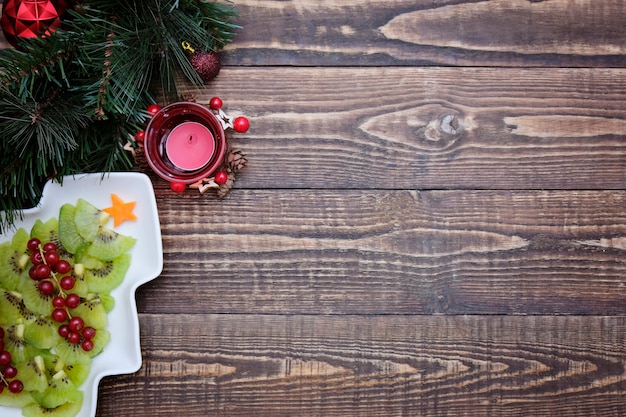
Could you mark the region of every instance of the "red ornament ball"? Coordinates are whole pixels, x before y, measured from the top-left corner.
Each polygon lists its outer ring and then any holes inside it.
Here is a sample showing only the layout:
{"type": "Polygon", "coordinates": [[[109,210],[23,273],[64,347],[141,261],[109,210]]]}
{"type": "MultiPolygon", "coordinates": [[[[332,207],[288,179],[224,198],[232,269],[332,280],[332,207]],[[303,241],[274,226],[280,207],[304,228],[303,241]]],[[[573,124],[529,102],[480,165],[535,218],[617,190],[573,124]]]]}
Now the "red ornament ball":
{"type": "Polygon", "coordinates": [[[61,26],[61,16],[68,10],[68,3],[64,0],[4,0],[2,7],[2,16],[0,20],[0,24],[4,33],[5,37],[14,47],[18,47],[18,40],[39,37],[43,37],[53,32],[56,28],[61,26]]]}
{"type": "Polygon", "coordinates": [[[211,109],[215,110],[219,110],[223,105],[223,101],[218,97],[214,97],[210,99],[209,105],[211,109]]]}
{"type": "Polygon", "coordinates": [[[198,51],[193,53],[189,59],[192,66],[201,78],[206,82],[210,81],[218,75],[221,67],[221,63],[219,55],[213,51],[206,52],[202,51],[198,51]]]}
{"type": "Polygon", "coordinates": [[[148,112],[150,116],[154,116],[157,112],[161,110],[161,106],[160,106],[157,104],[152,104],[147,107],[147,112],[148,112]]]}
{"type": "Polygon", "coordinates": [[[215,178],[214,179],[217,184],[222,185],[226,183],[228,179],[228,174],[224,171],[219,171],[215,174],[215,178]]]}
{"type": "Polygon", "coordinates": [[[238,116],[240,117],[235,118],[233,122],[233,128],[236,132],[243,133],[244,133],[249,129],[250,125],[248,119],[242,116],[238,116]]]}
{"type": "Polygon", "coordinates": [[[134,140],[139,143],[143,143],[145,136],[145,131],[138,131],[135,133],[134,140]]]}
{"type": "Polygon", "coordinates": [[[177,193],[181,193],[184,192],[187,186],[185,183],[177,182],[171,182],[170,185],[171,190],[177,193]]]}

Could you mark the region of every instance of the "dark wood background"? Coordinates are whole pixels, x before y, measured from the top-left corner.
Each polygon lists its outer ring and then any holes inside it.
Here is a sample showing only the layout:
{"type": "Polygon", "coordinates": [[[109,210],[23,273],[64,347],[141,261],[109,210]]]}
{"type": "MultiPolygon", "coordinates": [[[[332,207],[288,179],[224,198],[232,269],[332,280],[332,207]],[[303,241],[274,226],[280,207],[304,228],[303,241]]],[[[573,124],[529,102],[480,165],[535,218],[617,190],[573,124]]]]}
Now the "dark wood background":
{"type": "Polygon", "coordinates": [[[138,374],[109,377],[101,382],[97,416],[325,416],[626,416],[626,315],[626,140],[626,4],[620,0],[416,0],[279,1],[235,0],[243,28],[223,53],[223,71],[203,89],[188,88],[204,104],[213,96],[222,96],[227,112],[247,115],[253,125],[248,133],[230,138],[251,160],[226,200],[191,192],[176,196],[166,183],[153,176],[162,227],[165,263],[162,275],[137,292],[144,363],[138,374]]]}

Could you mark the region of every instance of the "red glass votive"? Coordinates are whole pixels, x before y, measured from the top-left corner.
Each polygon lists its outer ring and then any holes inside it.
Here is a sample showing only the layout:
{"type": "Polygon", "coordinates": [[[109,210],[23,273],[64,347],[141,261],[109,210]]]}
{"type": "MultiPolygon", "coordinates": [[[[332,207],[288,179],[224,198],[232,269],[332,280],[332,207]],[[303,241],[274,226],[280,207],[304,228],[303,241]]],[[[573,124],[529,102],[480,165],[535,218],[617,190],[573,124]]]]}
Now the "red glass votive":
{"type": "Polygon", "coordinates": [[[205,106],[191,102],[177,102],[164,107],[153,116],[145,130],[144,149],[147,162],[156,174],[168,181],[190,184],[208,177],[222,165],[227,148],[226,136],[222,125],[215,115],[205,106]]]}

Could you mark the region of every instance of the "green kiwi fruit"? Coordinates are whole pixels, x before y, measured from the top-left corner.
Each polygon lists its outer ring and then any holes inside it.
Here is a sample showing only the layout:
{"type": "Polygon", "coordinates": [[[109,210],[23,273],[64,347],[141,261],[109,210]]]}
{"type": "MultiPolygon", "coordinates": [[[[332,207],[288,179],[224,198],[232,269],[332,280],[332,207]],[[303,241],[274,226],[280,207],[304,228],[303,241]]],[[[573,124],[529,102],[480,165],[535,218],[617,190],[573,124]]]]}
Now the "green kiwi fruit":
{"type": "Polygon", "coordinates": [[[72,417],[78,414],[82,407],[82,392],[78,391],[81,395],[79,400],[72,402],[68,402],[53,408],[47,408],[35,402],[27,405],[23,407],[22,411],[23,417],[72,417]]]}
{"type": "Polygon", "coordinates": [[[35,321],[37,317],[25,307],[22,294],[16,291],[11,291],[0,288],[0,326],[10,326],[21,320],[22,323],[35,321]]]}
{"type": "Polygon", "coordinates": [[[78,387],[87,379],[90,371],[91,359],[90,357],[85,357],[84,363],[66,364],[58,355],[51,353],[44,354],[44,359],[47,376],[50,378],[58,372],[63,370],[71,381],[78,387]]]}
{"type": "Polygon", "coordinates": [[[133,237],[119,234],[113,230],[103,227],[98,230],[98,231],[91,245],[87,251],[88,255],[103,261],[109,261],[114,259],[120,255],[129,251],[134,245],[137,240],[133,237]]]}
{"type": "Polygon", "coordinates": [[[49,242],[53,242],[56,244],[59,238],[58,233],[58,222],[57,218],[53,217],[45,222],[39,219],[36,220],[31,230],[30,235],[31,238],[37,238],[43,243],[49,242]]]}
{"type": "Polygon", "coordinates": [[[102,329],[106,328],[108,321],[107,313],[103,304],[98,294],[90,293],[81,302],[76,308],[72,310],[72,314],[82,318],[87,325],[98,329],[102,329]]]}
{"type": "Polygon", "coordinates": [[[58,229],[59,239],[63,247],[69,252],[73,254],[77,254],[89,244],[79,233],[75,221],[74,222],[76,207],[71,204],[67,203],[61,206],[59,214],[58,229]]]}
{"type": "Polygon", "coordinates": [[[48,388],[48,379],[46,375],[46,371],[44,359],[41,355],[37,355],[30,360],[16,364],[17,373],[24,386],[24,390],[42,392],[48,388]]]}
{"type": "Polygon", "coordinates": [[[24,338],[25,325],[22,322],[8,327],[5,330],[5,350],[11,354],[12,360],[15,363],[27,361],[42,353],[42,351],[28,344],[24,338]]]}
{"type": "Polygon", "coordinates": [[[26,308],[38,315],[48,315],[53,311],[52,300],[55,294],[49,295],[45,295],[40,292],[38,288],[39,282],[33,280],[27,276],[23,278],[18,286],[18,290],[22,295],[23,301],[26,308]]]}
{"type": "Polygon", "coordinates": [[[12,242],[5,242],[0,245],[0,263],[3,267],[0,270],[0,287],[10,290],[15,290],[20,280],[21,275],[28,265],[31,257],[26,253],[26,246],[29,236],[25,229],[20,228],[13,237],[12,242]]]}
{"type": "Polygon", "coordinates": [[[95,207],[95,206],[83,199],[78,199],[75,207],[74,220],[77,231],[82,238],[88,242],[93,242],[99,230],[107,221],[110,215],[107,213],[95,207]]]}
{"type": "Polygon", "coordinates": [[[25,406],[34,402],[34,400],[29,392],[25,390],[17,394],[11,393],[8,389],[4,389],[0,394],[0,406],[4,406],[21,408],[25,406]]]}
{"type": "Polygon", "coordinates": [[[67,376],[67,374],[62,370],[56,373],[49,379],[47,388],[42,392],[35,391],[31,393],[34,399],[43,407],[49,409],[53,409],[67,403],[71,403],[81,401],[83,397],[82,393],[67,376]]]}
{"type": "Polygon", "coordinates": [[[24,340],[33,347],[40,349],[50,349],[58,344],[60,340],[57,325],[47,316],[41,316],[34,321],[34,322],[26,324],[24,328],[24,340]]]}
{"type": "Polygon", "coordinates": [[[95,268],[85,268],[84,272],[84,276],[90,291],[96,293],[107,293],[122,283],[127,271],[130,266],[131,258],[130,254],[122,254],[112,260],[100,263],[99,267],[95,268]]]}

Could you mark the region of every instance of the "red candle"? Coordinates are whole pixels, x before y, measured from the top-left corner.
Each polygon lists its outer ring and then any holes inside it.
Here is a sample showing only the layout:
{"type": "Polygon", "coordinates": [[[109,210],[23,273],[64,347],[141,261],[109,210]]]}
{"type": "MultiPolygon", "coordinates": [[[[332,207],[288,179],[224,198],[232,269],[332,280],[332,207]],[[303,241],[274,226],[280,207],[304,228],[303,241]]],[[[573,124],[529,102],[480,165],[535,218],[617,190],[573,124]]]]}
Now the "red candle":
{"type": "Polygon", "coordinates": [[[202,168],[209,163],[215,151],[215,140],[209,129],[200,123],[188,121],[180,124],[174,127],[168,136],[165,146],[165,151],[169,159],[177,168],[187,171],[194,171],[202,168]]]}

